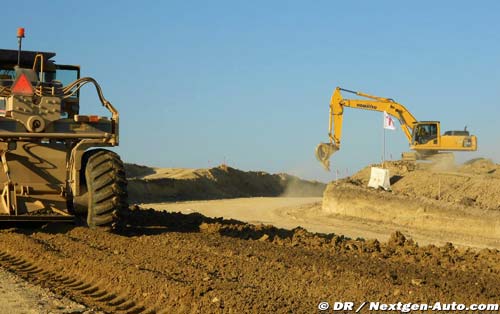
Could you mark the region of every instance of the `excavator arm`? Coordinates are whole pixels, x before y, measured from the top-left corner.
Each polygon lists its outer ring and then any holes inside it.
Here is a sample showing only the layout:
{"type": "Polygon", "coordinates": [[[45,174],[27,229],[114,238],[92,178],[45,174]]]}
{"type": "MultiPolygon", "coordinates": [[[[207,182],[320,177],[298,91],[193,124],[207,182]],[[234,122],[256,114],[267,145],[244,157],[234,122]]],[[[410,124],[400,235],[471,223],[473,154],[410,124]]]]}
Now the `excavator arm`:
{"type": "Polygon", "coordinates": [[[413,124],[417,121],[413,115],[401,104],[397,103],[393,99],[380,97],[367,94],[361,92],[357,92],[337,87],[331,97],[329,113],[329,143],[322,143],[317,146],[316,151],[316,157],[321,162],[325,169],[329,170],[329,159],[331,155],[340,149],[342,130],[344,108],[349,107],[366,110],[385,112],[400,121],[401,127],[407,138],[410,144],[412,140],[412,136],[413,124]],[[340,91],[351,93],[360,96],[368,99],[344,99],[340,91]]]}

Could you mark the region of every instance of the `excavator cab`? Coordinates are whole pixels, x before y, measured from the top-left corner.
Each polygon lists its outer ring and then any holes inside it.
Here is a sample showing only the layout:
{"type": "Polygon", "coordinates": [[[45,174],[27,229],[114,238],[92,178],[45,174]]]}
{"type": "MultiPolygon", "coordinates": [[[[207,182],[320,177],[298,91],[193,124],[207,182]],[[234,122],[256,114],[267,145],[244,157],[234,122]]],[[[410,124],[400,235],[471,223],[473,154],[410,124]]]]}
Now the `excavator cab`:
{"type": "Polygon", "coordinates": [[[417,122],[414,127],[413,136],[413,145],[421,145],[432,146],[434,145],[439,146],[440,138],[439,134],[440,134],[440,122],[417,122]]]}
{"type": "Polygon", "coordinates": [[[441,136],[440,121],[421,121],[419,122],[415,122],[413,128],[411,146],[410,144],[411,149],[418,151],[422,155],[432,155],[442,151],[473,151],[477,150],[477,137],[471,134],[465,129],[461,131],[446,131],[441,136]]]}

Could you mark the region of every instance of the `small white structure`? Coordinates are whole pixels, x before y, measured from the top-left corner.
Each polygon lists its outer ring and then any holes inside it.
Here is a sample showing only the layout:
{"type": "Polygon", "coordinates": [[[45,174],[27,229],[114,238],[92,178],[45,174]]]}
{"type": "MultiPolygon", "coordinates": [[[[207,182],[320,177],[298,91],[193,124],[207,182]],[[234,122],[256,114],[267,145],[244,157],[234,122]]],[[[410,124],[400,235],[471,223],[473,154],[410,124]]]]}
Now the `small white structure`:
{"type": "Polygon", "coordinates": [[[376,167],[372,167],[371,170],[371,174],[368,186],[369,187],[376,188],[374,189],[382,188],[387,191],[387,190],[391,190],[390,185],[390,179],[389,170],[387,169],[380,168],[376,167]]]}

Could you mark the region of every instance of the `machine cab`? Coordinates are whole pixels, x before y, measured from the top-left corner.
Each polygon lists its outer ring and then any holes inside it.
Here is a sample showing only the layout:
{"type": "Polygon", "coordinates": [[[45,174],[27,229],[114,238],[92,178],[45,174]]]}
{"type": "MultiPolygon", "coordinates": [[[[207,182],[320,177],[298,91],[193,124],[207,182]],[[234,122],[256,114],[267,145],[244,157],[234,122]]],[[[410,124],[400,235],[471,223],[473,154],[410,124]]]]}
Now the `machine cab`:
{"type": "Polygon", "coordinates": [[[414,125],[413,134],[412,145],[416,146],[423,145],[431,147],[440,145],[439,141],[440,137],[440,123],[436,121],[426,121],[424,122],[419,122],[414,125]]]}

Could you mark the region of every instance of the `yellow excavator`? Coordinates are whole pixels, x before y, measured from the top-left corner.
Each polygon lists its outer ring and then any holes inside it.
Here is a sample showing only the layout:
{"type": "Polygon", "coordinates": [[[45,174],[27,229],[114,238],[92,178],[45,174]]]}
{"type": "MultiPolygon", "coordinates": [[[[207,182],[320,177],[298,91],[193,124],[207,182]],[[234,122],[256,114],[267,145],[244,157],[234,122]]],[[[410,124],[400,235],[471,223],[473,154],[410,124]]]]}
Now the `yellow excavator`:
{"type": "Polygon", "coordinates": [[[469,133],[466,129],[458,131],[447,131],[441,135],[440,121],[417,121],[413,114],[401,104],[389,98],[385,98],[345,89],[337,87],[334,92],[331,98],[329,114],[329,143],[320,143],[316,148],[316,157],[322,164],[326,170],[329,170],[329,160],[331,155],[340,149],[342,133],[343,116],[345,107],[384,112],[398,120],[413,152],[406,152],[402,154],[402,159],[413,163],[417,160],[433,159],[442,155],[450,155],[449,152],[458,151],[477,151],[477,137],[469,133]],[[367,99],[344,99],[341,93],[342,91],[366,98],[367,99]]]}

